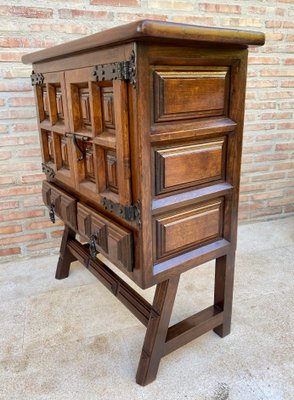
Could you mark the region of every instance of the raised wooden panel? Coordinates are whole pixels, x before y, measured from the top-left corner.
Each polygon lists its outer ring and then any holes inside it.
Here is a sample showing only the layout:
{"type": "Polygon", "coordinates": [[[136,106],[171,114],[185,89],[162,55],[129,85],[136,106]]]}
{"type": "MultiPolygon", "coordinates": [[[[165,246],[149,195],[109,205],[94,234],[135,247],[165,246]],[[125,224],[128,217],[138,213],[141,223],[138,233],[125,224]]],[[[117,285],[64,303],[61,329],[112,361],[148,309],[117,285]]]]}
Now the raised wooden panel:
{"type": "Polygon", "coordinates": [[[115,115],[114,111],[113,92],[113,88],[111,87],[104,87],[100,89],[102,93],[103,115],[104,128],[116,129],[115,128],[115,115]]]}
{"type": "Polygon", "coordinates": [[[214,239],[217,240],[222,236],[222,225],[223,215],[222,198],[212,202],[178,210],[168,213],[155,219],[155,232],[156,238],[154,243],[155,247],[156,259],[173,255],[185,250],[197,247],[214,239]]]}
{"type": "Polygon", "coordinates": [[[84,146],[84,150],[85,170],[85,179],[89,180],[90,181],[95,182],[95,175],[94,162],[93,145],[91,144],[85,143],[84,146]]]}
{"type": "Polygon", "coordinates": [[[61,138],[60,136],[60,142],[61,160],[62,168],[70,169],[69,168],[69,162],[68,145],[68,141],[66,137],[62,136],[61,138]]]}
{"type": "Polygon", "coordinates": [[[49,101],[47,89],[45,85],[43,85],[42,88],[42,100],[43,110],[45,115],[46,116],[44,117],[49,119],[49,101]]]}
{"type": "Polygon", "coordinates": [[[80,88],[79,91],[80,109],[81,117],[81,121],[82,127],[83,127],[87,129],[91,129],[91,116],[89,92],[88,86],[87,88],[80,88]]]}
{"type": "Polygon", "coordinates": [[[70,126],[70,130],[71,132],[93,137],[102,132],[102,111],[100,87],[97,83],[93,81],[93,76],[92,72],[93,68],[83,68],[81,69],[73,70],[65,72],[65,77],[67,89],[67,99],[69,112],[70,126]]]}
{"type": "Polygon", "coordinates": [[[182,188],[220,180],[224,178],[225,172],[225,138],[208,142],[199,142],[196,144],[185,145],[174,147],[155,149],[155,188],[156,194],[168,192],[182,188]]]}
{"type": "Polygon", "coordinates": [[[89,239],[91,235],[94,235],[97,250],[108,257],[115,265],[125,268],[131,272],[133,265],[133,252],[132,233],[128,230],[114,223],[110,220],[99,213],[82,204],[78,204],[78,231],[83,237],[89,239]]]}
{"type": "Polygon", "coordinates": [[[77,203],[76,199],[68,195],[68,194],[52,185],[46,181],[43,181],[42,188],[42,194],[43,200],[45,204],[49,209],[53,209],[55,214],[61,218],[64,222],[66,224],[75,229],[77,228],[77,223],[76,219],[77,209],[76,205],[77,203]]]}
{"type": "Polygon", "coordinates": [[[48,131],[41,129],[41,143],[43,150],[43,154],[44,160],[42,160],[46,163],[53,163],[55,162],[54,155],[54,148],[52,134],[50,131],[48,131]]]}
{"type": "Polygon", "coordinates": [[[167,69],[158,69],[154,71],[154,122],[162,122],[196,118],[208,116],[216,116],[225,115],[228,102],[228,68],[224,67],[188,68],[177,69],[177,67],[170,67],[167,69]]]}
{"type": "Polygon", "coordinates": [[[107,180],[106,178],[107,184],[107,188],[112,191],[116,193],[118,193],[117,170],[117,162],[116,153],[112,151],[106,151],[106,172],[107,180]]]}
{"type": "Polygon", "coordinates": [[[59,120],[64,120],[64,106],[63,102],[64,102],[62,91],[61,92],[61,87],[56,87],[55,91],[56,101],[57,115],[59,120]]]}

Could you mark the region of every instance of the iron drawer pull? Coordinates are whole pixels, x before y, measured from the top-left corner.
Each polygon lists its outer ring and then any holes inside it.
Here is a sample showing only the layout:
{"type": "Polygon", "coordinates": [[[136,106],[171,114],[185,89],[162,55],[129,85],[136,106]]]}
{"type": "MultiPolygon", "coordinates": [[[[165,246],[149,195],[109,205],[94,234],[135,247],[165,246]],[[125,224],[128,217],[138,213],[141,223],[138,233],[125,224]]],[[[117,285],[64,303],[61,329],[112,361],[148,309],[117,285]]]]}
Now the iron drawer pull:
{"type": "MultiPolygon", "coordinates": [[[[79,151],[81,154],[77,161],[81,161],[84,160],[85,156],[84,150],[79,146],[76,135],[74,133],[73,136],[73,142],[75,146],[79,151]]],[[[89,137],[85,136],[81,136],[80,141],[81,139],[84,143],[85,142],[89,140],[89,137]]]]}
{"type": "Polygon", "coordinates": [[[92,234],[90,237],[89,248],[91,257],[94,258],[96,258],[97,252],[98,254],[96,247],[96,242],[97,236],[96,234],[92,234]]]}
{"type": "Polygon", "coordinates": [[[49,216],[50,220],[54,225],[55,221],[55,208],[54,204],[51,204],[49,211],[49,216]]]}

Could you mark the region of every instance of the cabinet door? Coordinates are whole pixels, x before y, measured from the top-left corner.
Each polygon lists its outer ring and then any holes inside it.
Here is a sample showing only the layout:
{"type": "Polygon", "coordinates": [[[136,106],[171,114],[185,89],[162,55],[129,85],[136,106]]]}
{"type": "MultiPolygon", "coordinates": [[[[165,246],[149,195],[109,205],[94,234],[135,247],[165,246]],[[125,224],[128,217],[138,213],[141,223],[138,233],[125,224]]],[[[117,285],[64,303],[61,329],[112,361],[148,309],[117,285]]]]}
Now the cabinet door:
{"type": "Polygon", "coordinates": [[[101,202],[101,197],[105,197],[124,205],[131,204],[130,173],[130,160],[128,114],[127,91],[127,83],[122,81],[110,81],[96,82],[93,73],[93,68],[83,68],[78,70],[66,71],[65,76],[68,102],[70,131],[75,148],[73,152],[73,159],[77,181],[77,187],[79,191],[96,202],[101,202]]]}
{"type": "Polygon", "coordinates": [[[35,87],[35,91],[37,102],[38,115],[42,154],[43,162],[46,166],[47,171],[53,170],[55,174],[54,180],[60,181],[70,186],[74,186],[74,181],[71,142],[65,133],[69,130],[65,87],[64,72],[51,73],[44,74],[44,79],[42,84],[35,87]]]}

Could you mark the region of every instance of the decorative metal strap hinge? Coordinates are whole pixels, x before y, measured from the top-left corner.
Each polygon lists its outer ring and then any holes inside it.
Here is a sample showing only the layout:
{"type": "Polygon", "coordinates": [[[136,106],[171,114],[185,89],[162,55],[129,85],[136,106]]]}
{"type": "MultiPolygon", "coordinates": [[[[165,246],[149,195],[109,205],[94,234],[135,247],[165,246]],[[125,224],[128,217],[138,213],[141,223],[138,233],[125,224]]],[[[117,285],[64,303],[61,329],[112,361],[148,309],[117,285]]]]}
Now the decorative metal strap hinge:
{"type": "Polygon", "coordinates": [[[44,172],[49,180],[54,178],[55,176],[55,172],[53,168],[52,168],[46,164],[42,163],[42,172],[44,172]]]}
{"type": "Polygon", "coordinates": [[[135,53],[133,49],[132,51],[129,60],[125,61],[118,62],[106,64],[100,64],[95,66],[93,70],[93,76],[96,77],[96,81],[123,80],[128,80],[135,89],[136,85],[136,66],[135,53]]]}
{"type": "Polygon", "coordinates": [[[41,73],[34,73],[34,71],[32,71],[31,77],[31,81],[33,87],[35,85],[39,85],[43,84],[44,78],[43,74],[41,73]]]}
{"type": "Polygon", "coordinates": [[[136,204],[128,206],[120,205],[122,204],[114,202],[106,197],[102,197],[102,204],[105,209],[128,221],[136,221],[139,225],[141,224],[140,211],[140,204],[138,201],[136,204]]]}

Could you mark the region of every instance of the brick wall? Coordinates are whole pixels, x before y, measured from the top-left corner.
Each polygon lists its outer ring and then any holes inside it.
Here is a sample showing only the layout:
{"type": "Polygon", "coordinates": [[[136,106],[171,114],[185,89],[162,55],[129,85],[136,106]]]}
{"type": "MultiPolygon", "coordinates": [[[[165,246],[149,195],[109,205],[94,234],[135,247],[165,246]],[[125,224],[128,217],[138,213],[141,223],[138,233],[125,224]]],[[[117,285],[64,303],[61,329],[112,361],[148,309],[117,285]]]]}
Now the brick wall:
{"type": "Polygon", "coordinates": [[[240,221],[250,221],[258,219],[276,218],[294,214],[294,119],[294,5],[293,0],[247,0],[231,1],[229,5],[224,1],[162,0],[55,0],[50,2],[43,0],[2,0],[0,7],[0,93],[0,255],[2,260],[12,257],[55,252],[59,245],[62,228],[61,222],[52,227],[41,200],[40,189],[43,176],[40,170],[40,153],[32,91],[29,79],[31,68],[20,64],[21,55],[43,48],[48,47],[137,19],[150,18],[203,25],[240,28],[265,31],[267,46],[250,51],[245,134],[243,161],[240,212],[240,221]]]}

